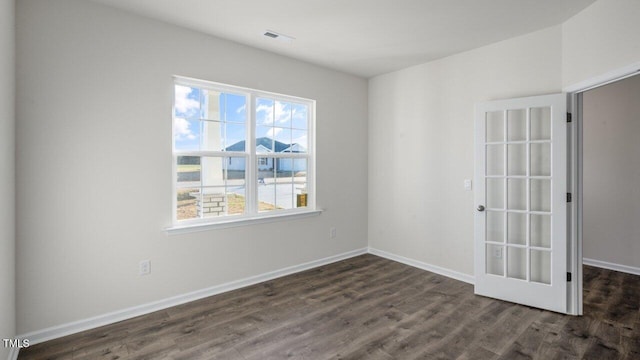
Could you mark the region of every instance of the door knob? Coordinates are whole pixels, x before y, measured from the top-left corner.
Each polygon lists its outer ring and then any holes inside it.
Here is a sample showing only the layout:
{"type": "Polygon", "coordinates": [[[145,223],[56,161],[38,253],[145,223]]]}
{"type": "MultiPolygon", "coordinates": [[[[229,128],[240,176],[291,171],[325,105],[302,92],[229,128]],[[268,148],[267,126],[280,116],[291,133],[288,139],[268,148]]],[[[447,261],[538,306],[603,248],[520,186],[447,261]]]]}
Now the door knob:
{"type": "Polygon", "coordinates": [[[483,212],[485,209],[486,208],[482,205],[479,205],[477,209],[479,212],[483,212]]]}

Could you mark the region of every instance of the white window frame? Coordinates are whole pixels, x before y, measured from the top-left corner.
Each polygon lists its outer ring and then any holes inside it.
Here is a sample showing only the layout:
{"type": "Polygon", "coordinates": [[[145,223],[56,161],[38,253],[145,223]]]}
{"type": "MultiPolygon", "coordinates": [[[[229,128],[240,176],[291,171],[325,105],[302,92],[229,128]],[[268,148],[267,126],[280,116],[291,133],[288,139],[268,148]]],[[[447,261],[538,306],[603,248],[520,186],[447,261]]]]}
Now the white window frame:
{"type": "Polygon", "coordinates": [[[173,95],[171,120],[172,124],[172,136],[171,140],[172,154],[172,225],[165,229],[169,234],[208,230],[209,229],[239,226],[248,224],[266,222],[293,217],[304,217],[318,214],[322,211],[316,208],[316,171],[315,162],[316,158],[315,139],[315,115],[316,101],[309,99],[208,81],[179,76],[173,76],[173,86],[180,85],[229,93],[245,96],[247,107],[245,152],[227,151],[188,151],[175,149],[175,90],[173,95]],[[240,215],[230,215],[182,220],[177,220],[177,162],[178,156],[190,156],[245,157],[245,192],[246,196],[245,213],[240,215]],[[256,131],[256,101],[258,97],[263,98],[308,106],[308,145],[306,153],[274,153],[262,154],[256,153],[255,135],[256,131]],[[281,209],[262,212],[258,212],[258,157],[279,158],[302,158],[307,160],[307,207],[301,208],[281,209]]]}

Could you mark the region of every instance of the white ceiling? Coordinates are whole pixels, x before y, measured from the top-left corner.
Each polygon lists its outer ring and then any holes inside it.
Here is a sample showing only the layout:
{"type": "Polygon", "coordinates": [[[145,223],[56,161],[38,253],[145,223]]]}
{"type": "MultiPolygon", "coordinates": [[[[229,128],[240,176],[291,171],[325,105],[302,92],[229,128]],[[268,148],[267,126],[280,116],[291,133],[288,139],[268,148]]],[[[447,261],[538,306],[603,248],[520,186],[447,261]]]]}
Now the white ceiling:
{"type": "Polygon", "coordinates": [[[104,4],[244,44],[364,77],[370,77],[450,55],[562,23],[596,0],[205,0],[91,0],[104,4]],[[263,34],[267,29],[293,37],[295,41],[285,42],[267,38],[263,34]]]}

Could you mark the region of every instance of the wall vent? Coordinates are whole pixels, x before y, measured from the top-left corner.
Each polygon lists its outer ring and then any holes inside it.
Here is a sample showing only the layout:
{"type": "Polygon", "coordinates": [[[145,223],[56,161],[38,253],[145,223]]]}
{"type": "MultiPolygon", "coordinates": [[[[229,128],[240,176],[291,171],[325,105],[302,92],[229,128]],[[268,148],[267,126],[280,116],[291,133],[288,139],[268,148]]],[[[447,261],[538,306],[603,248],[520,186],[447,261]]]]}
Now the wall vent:
{"type": "Polygon", "coordinates": [[[262,34],[266,37],[286,42],[291,42],[296,39],[295,38],[270,30],[264,30],[266,31],[262,34]]]}

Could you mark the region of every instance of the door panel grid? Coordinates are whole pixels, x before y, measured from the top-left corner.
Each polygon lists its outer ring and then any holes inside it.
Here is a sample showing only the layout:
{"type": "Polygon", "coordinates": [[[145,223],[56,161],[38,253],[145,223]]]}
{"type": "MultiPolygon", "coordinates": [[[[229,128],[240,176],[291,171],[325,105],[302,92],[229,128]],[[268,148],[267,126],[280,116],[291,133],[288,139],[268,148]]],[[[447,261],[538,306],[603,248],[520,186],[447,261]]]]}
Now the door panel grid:
{"type": "Polygon", "coordinates": [[[566,283],[567,208],[566,199],[567,177],[567,155],[566,94],[557,94],[486,102],[476,105],[475,134],[476,192],[474,193],[477,209],[475,213],[475,269],[476,279],[475,290],[477,294],[566,313],[567,288],[566,283]]]}
{"type": "MultiPolygon", "coordinates": [[[[549,260],[551,247],[533,249],[531,238],[531,211],[551,212],[550,200],[551,194],[551,153],[550,108],[544,108],[528,108],[489,112],[485,116],[486,139],[485,144],[487,169],[485,174],[487,187],[488,205],[486,220],[487,235],[485,240],[492,248],[487,259],[486,272],[490,274],[528,281],[550,284],[551,265],[549,260]],[[499,231],[496,226],[503,227],[499,231]],[[501,271],[495,271],[501,266],[501,271]]],[[[540,240],[536,237],[536,244],[541,244],[540,240]]]]}

